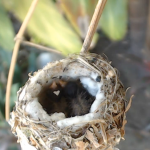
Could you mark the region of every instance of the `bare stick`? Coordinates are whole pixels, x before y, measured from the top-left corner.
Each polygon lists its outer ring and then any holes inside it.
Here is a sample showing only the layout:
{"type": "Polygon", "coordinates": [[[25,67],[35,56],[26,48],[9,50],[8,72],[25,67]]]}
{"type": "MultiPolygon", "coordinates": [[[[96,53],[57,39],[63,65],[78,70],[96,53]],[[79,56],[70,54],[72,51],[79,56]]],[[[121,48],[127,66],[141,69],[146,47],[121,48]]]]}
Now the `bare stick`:
{"type": "Polygon", "coordinates": [[[91,44],[91,42],[93,38],[95,32],[100,18],[102,14],[104,8],[107,1],[108,0],[99,0],[94,13],[89,27],[88,31],[83,44],[81,51],[81,53],[86,53],[88,51],[91,44]]]}
{"type": "MultiPolygon", "coordinates": [[[[34,47],[38,49],[43,50],[50,52],[53,52],[58,54],[62,54],[62,52],[55,49],[50,48],[37,44],[27,41],[21,40],[21,44],[34,47]]],[[[16,39],[16,41],[19,40],[21,39],[16,39]]]]}
{"type": "MultiPolygon", "coordinates": [[[[21,41],[19,40],[17,40],[14,47],[12,58],[11,62],[10,67],[8,78],[7,84],[6,95],[5,110],[5,114],[7,122],[9,120],[10,106],[10,95],[12,82],[14,73],[14,70],[15,66],[18,53],[18,52],[20,45],[21,41]]],[[[32,15],[37,4],[38,0],[34,0],[32,3],[28,12],[20,29],[17,35],[18,36],[16,37],[21,39],[23,35],[27,25],[31,17],[31,15],[32,15]]]]}

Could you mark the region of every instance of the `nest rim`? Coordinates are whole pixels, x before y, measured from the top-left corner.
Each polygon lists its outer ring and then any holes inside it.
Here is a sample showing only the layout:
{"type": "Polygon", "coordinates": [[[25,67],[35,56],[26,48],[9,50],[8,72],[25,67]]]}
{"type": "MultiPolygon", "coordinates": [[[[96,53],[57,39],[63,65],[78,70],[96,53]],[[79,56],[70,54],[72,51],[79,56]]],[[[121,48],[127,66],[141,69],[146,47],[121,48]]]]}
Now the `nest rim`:
{"type": "MultiPolygon", "coordinates": [[[[43,133],[43,130],[47,132],[48,128],[46,127],[48,122],[49,121],[39,120],[35,120],[31,118],[30,117],[26,112],[22,111],[26,109],[26,107],[22,107],[22,105],[27,105],[31,102],[29,101],[23,101],[25,92],[25,91],[22,90],[26,88],[35,81],[34,77],[38,75],[40,79],[41,77],[39,73],[40,72],[46,72],[49,68],[58,67],[57,73],[61,74],[62,73],[59,69],[58,64],[62,63],[65,60],[66,62],[60,67],[61,69],[66,66],[68,67],[70,64],[77,63],[81,64],[82,66],[86,66],[85,68],[88,70],[98,73],[101,77],[103,83],[107,80],[108,81],[109,79],[109,83],[113,78],[114,85],[114,90],[110,92],[112,93],[109,95],[105,95],[105,97],[107,97],[103,103],[107,108],[105,104],[106,102],[109,106],[111,102],[115,102],[114,98],[115,99],[119,99],[120,98],[124,103],[125,101],[125,92],[122,84],[118,78],[118,75],[116,71],[111,65],[108,61],[107,59],[95,54],[85,54],[81,55],[72,55],[68,57],[68,58],[61,61],[59,61],[52,63],[48,66],[49,64],[41,70],[35,73],[34,74],[32,78],[31,74],[29,79],[23,88],[18,91],[18,100],[16,104],[17,109],[12,112],[12,116],[10,122],[10,123],[12,127],[12,130],[15,134],[16,130],[18,133],[21,129],[22,128],[18,129],[16,123],[17,122],[20,126],[21,123],[30,124],[34,124],[32,127],[33,129],[34,125],[40,129],[43,133]],[[96,57],[97,61],[95,62],[91,62],[96,60],[91,59],[96,57]],[[19,117],[20,113],[22,113],[21,118],[21,120],[19,117]],[[102,72],[101,68],[104,68],[104,72],[102,72]],[[107,71],[107,75],[106,75],[105,71],[106,69],[107,71]],[[117,96],[117,94],[118,93],[121,95],[117,96]],[[20,124],[19,123],[19,118],[20,120],[20,124]],[[19,110],[19,112],[16,111],[19,110]],[[17,108],[19,107],[20,109],[17,108]],[[41,126],[38,125],[40,124],[41,126]]],[[[125,107],[125,104],[118,104],[120,105],[124,105],[124,106],[119,108],[121,112],[117,113],[117,112],[113,114],[118,120],[122,120],[122,127],[116,127],[116,131],[113,131],[117,134],[117,133],[121,133],[117,135],[120,137],[118,139],[116,138],[114,143],[110,144],[112,147],[116,145],[124,135],[125,107]]],[[[103,118],[99,118],[88,122],[87,124],[89,124],[88,128],[93,125],[95,126],[96,123],[99,123],[101,129],[101,133],[103,141],[102,147],[103,146],[104,147],[108,146],[109,141],[108,139],[107,132],[105,132],[105,126],[109,121],[103,118]]],[[[57,138],[53,141],[57,141],[60,137],[61,140],[64,133],[65,138],[63,138],[63,142],[67,141],[68,142],[71,137],[73,141],[83,141],[82,136],[76,139],[73,139],[68,133],[70,132],[66,132],[68,128],[62,129],[58,128],[55,122],[52,126],[56,125],[53,129],[60,132],[61,130],[61,135],[57,136],[57,138]]],[[[32,100],[36,98],[36,94],[38,93],[38,90],[35,90],[35,94],[34,95],[25,97],[32,100]]],[[[33,142],[29,143],[33,146],[36,140],[32,137],[33,142]]],[[[108,87],[104,88],[105,86],[103,85],[103,91],[106,92],[108,87]]],[[[29,89],[27,92],[31,92],[32,94],[32,90],[29,89]]],[[[28,137],[28,136],[31,137],[32,133],[31,135],[24,134],[28,137]]],[[[86,75],[91,76],[89,75],[87,70],[86,75]]],[[[39,86],[40,82],[39,83],[38,81],[37,86],[39,86]]],[[[104,115],[106,118],[111,116],[106,116],[104,115]]],[[[53,140],[52,141],[47,144],[50,145],[50,144],[53,140]]],[[[46,83],[50,85],[50,82],[46,83]]],[[[111,107],[117,107],[112,105],[111,107]]],[[[61,116],[62,118],[62,114],[58,114],[61,116]]],[[[46,150],[49,147],[45,147],[46,150]]],[[[69,127],[71,129],[72,127],[73,126],[69,127]]],[[[26,133],[29,130],[27,129],[26,133]]],[[[81,125],[81,129],[83,128],[81,125]]],[[[80,74],[78,77],[79,78],[80,74]]]]}

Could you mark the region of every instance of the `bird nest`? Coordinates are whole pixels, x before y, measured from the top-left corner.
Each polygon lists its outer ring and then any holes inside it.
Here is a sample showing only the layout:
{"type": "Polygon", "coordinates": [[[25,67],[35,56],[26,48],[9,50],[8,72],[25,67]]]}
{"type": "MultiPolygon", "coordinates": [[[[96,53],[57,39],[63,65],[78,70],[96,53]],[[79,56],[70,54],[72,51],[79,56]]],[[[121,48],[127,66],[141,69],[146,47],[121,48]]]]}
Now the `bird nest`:
{"type": "Polygon", "coordinates": [[[18,97],[15,108],[11,114],[11,118],[9,122],[12,128],[12,132],[18,137],[18,142],[20,142],[22,149],[26,150],[28,147],[31,150],[69,150],[107,150],[105,149],[116,150],[115,145],[119,143],[120,139],[124,137],[124,126],[126,122],[125,112],[127,111],[125,96],[125,91],[118,77],[117,70],[112,67],[110,62],[105,58],[99,55],[93,54],[84,54],[80,55],[72,55],[65,59],[48,64],[43,69],[36,72],[32,76],[30,75],[29,79],[26,83],[18,92],[18,97]]]}

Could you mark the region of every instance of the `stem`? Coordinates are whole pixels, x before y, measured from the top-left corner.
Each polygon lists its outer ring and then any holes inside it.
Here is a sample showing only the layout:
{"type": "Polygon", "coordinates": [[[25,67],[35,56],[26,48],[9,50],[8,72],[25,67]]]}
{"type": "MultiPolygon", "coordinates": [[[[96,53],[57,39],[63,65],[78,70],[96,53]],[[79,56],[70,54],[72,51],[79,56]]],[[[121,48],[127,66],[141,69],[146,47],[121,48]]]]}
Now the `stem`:
{"type": "MultiPolygon", "coordinates": [[[[20,40],[17,40],[14,47],[12,58],[11,62],[10,67],[8,78],[7,84],[6,95],[5,111],[6,114],[5,114],[7,122],[9,120],[10,106],[10,98],[11,88],[14,72],[15,66],[17,58],[18,52],[21,42],[20,40]]],[[[38,0],[33,0],[33,1],[25,18],[23,23],[22,24],[22,25],[17,35],[18,36],[16,37],[21,39],[23,35],[27,25],[31,17],[38,2],[38,0]]]]}
{"type": "Polygon", "coordinates": [[[98,23],[101,16],[104,8],[107,1],[108,0],[99,0],[97,4],[96,8],[91,21],[88,31],[83,44],[81,51],[81,53],[86,53],[89,49],[90,46],[95,32],[97,28],[98,23]]]}
{"type": "MultiPolygon", "coordinates": [[[[21,40],[21,44],[29,46],[34,47],[38,49],[43,50],[50,52],[53,52],[58,54],[62,54],[62,52],[55,49],[49,48],[42,45],[37,44],[27,41],[21,40]]],[[[16,40],[18,40],[17,38],[16,40]]]]}

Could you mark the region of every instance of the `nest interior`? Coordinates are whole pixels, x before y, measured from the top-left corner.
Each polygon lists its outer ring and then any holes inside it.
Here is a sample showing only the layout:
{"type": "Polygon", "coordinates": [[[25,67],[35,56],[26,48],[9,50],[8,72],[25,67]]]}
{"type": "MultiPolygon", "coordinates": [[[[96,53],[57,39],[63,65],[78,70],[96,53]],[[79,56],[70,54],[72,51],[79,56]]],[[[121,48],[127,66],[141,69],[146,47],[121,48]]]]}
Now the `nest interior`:
{"type": "Polygon", "coordinates": [[[92,54],[86,54],[82,55],[72,55],[65,59],[51,63],[31,76],[25,85],[18,92],[18,98],[14,110],[11,114],[10,124],[12,128],[12,132],[18,137],[18,140],[21,144],[23,150],[28,147],[31,149],[54,149],[58,150],[63,149],[94,149],[115,149],[115,145],[119,143],[120,139],[124,137],[124,127],[127,121],[126,120],[125,114],[129,107],[126,108],[125,91],[123,86],[118,78],[117,70],[113,68],[108,60],[100,55],[92,54]]]}
{"type": "Polygon", "coordinates": [[[63,80],[58,79],[54,81],[53,82],[50,86],[43,88],[38,97],[39,101],[45,111],[50,115],[56,113],[61,113],[61,112],[65,114],[65,118],[69,118],[71,117],[84,115],[88,113],[89,113],[90,108],[95,99],[94,100],[94,96],[90,95],[86,89],[83,86],[80,81],[81,80],[63,80]]]}

